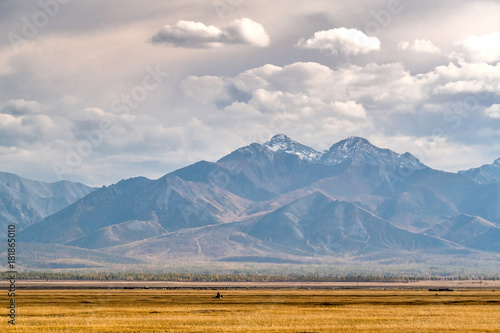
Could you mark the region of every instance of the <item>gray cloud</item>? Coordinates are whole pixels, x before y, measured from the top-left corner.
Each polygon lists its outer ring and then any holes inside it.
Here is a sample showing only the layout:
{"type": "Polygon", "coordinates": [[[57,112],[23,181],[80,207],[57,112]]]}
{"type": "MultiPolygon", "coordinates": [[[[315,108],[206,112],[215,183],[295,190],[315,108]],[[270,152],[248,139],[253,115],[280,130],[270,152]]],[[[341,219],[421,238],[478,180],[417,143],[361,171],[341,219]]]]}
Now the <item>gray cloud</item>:
{"type": "Polygon", "coordinates": [[[8,114],[16,116],[23,115],[39,113],[40,109],[39,103],[35,101],[27,101],[23,99],[19,99],[17,100],[13,100],[9,101],[5,107],[0,111],[1,113],[8,114]]]}
{"type": "Polygon", "coordinates": [[[199,48],[208,48],[219,47],[228,44],[248,44],[261,47],[265,47],[269,45],[269,37],[261,24],[247,18],[233,20],[228,26],[221,29],[212,25],[208,26],[200,22],[187,21],[183,20],[179,21],[173,26],[167,25],[156,33],[151,40],[154,44],[165,44],[178,47],[199,48]]]}
{"type": "Polygon", "coordinates": [[[0,146],[9,147],[28,148],[32,145],[37,145],[43,142],[51,136],[51,132],[57,128],[53,122],[49,117],[42,115],[22,117],[16,117],[6,114],[0,114],[0,146]]]}

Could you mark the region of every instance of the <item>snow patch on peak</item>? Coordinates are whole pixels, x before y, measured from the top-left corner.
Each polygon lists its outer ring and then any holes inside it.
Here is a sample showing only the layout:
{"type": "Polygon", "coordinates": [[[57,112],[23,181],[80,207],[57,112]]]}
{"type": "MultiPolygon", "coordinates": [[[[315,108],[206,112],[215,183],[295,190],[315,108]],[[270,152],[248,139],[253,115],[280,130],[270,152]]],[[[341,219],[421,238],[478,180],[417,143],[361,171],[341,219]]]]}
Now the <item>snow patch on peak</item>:
{"type": "Polygon", "coordinates": [[[270,141],[264,143],[264,146],[271,150],[275,152],[280,151],[298,156],[300,159],[305,160],[311,162],[318,162],[322,155],[323,154],[307,146],[301,144],[291,139],[283,134],[279,134],[272,137],[270,141]]]}
{"type": "Polygon", "coordinates": [[[346,139],[340,142],[345,142],[345,145],[349,146],[358,145],[370,145],[371,147],[371,143],[366,139],[361,137],[353,136],[351,136],[346,139]]]}
{"type": "Polygon", "coordinates": [[[273,151],[284,150],[286,150],[293,146],[295,142],[285,135],[283,134],[280,134],[273,136],[270,141],[266,142],[264,145],[273,151]]]}

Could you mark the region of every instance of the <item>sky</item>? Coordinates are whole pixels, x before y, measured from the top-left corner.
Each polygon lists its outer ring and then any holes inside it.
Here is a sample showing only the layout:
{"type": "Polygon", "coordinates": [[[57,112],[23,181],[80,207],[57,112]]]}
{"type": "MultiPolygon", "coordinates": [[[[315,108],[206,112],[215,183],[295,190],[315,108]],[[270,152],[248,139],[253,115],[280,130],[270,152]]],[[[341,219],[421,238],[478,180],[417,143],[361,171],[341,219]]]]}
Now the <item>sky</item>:
{"type": "Polygon", "coordinates": [[[377,146],[401,153],[410,152],[431,168],[453,172],[491,163],[500,156],[500,3],[496,1],[429,0],[413,1],[382,0],[334,1],[189,0],[185,1],[93,0],[61,0],[15,1],[0,0],[0,170],[36,180],[52,182],[64,179],[95,186],[108,185],[132,177],[143,176],[153,179],[200,160],[215,161],[238,148],[254,142],[263,143],[279,133],[321,151],[350,136],[364,137],[377,146]]]}

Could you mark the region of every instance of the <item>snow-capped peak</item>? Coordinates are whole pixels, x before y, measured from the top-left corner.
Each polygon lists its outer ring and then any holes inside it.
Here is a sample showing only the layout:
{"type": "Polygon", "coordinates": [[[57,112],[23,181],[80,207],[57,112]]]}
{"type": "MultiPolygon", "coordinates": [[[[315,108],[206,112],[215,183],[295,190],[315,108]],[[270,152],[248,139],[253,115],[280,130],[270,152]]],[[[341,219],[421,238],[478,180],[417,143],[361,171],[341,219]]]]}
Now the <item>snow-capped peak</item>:
{"type": "Polygon", "coordinates": [[[353,136],[351,136],[346,139],[341,141],[342,142],[343,142],[345,146],[349,146],[352,147],[356,146],[367,145],[372,146],[370,142],[366,139],[361,137],[353,136]]]}
{"type": "Polygon", "coordinates": [[[264,145],[270,149],[274,151],[282,150],[286,150],[293,146],[293,142],[290,138],[283,134],[279,134],[274,136],[273,136],[270,141],[266,142],[264,145]]]}
{"type": "Polygon", "coordinates": [[[268,142],[264,143],[264,146],[273,151],[282,151],[291,154],[296,155],[303,160],[311,162],[315,162],[320,159],[322,154],[314,149],[307,146],[301,144],[291,139],[283,134],[277,134],[271,138],[268,142]]]}
{"type": "Polygon", "coordinates": [[[423,169],[428,167],[423,164],[414,156],[409,153],[401,154],[396,153],[388,149],[382,149],[373,145],[367,140],[363,138],[353,136],[343,140],[331,146],[331,148],[322,152],[319,152],[312,148],[295,141],[283,134],[278,134],[273,137],[262,145],[255,143],[245,147],[241,148],[218,161],[220,162],[236,154],[246,154],[261,150],[270,156],[278,152],[295,155],[302,160],[329,166],[334,166],[349,161],[354,165],[362,165],[367,164],[387,167],[392,169],[394,168],[423,169]]]}
{"type": "Polygon", "coordinates": [[[363,138],[354,136],[351,136],[346,139],[339,142],[331,147],[330,150],[331,150],[335,147],[342,150],[346,151],[350,151],[355,149],[368,150],[369,150],[376,147],[372,145],[369,141],[363,138]]]}
{"type": "Polygon", "coordinates": [[[325,153],[322,159],[322,163],[329,165],[333,165],[341,163],[347,159],[352,158],[356,155],[378,155],[375,150],[379,149],[374,146],[367,140],[363,138],[351,136],[331,146],[329,150],[325,152],[325,153]]]}
{"type": "Polygon", "coordinates": [[[353,164],[364,163],[362,164],[383,165],[397,167],[402,167],[416,169],[426,168],[418,159],[409,153],[401,154],[396,153],[388,149],[382,149],[372,145],[367,139],[352,136],[335,144],[326,152],[324,154],[321,160],[321,164],[332,165],[340,164],[350,158],[353,164]]]}

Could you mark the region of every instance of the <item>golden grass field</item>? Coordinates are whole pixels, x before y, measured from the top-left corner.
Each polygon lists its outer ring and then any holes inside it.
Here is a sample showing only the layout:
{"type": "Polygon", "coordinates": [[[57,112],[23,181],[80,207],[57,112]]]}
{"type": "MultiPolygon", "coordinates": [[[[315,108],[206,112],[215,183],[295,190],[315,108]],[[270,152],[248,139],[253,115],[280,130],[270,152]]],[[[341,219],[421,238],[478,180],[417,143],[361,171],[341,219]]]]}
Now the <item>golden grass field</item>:
{"type": "MultiPolygon", "coordinates": [[[[500,332],[500,290],[468,290],[445,292],[433,292],[425,290],[358,290],[278,289],[219,290],[224,297],[220,300],[213,299],[218,290],[164,290],[160,289],[108,290],[21,290],[16,293],[17,311],[16,326],[7,325],[7,311],[4,307],[0,332],[206,332],[450,332],[500,332]]],[[[7,293],[3,292],[0,298],[1,304],[8,304],[7,293]]]]}

